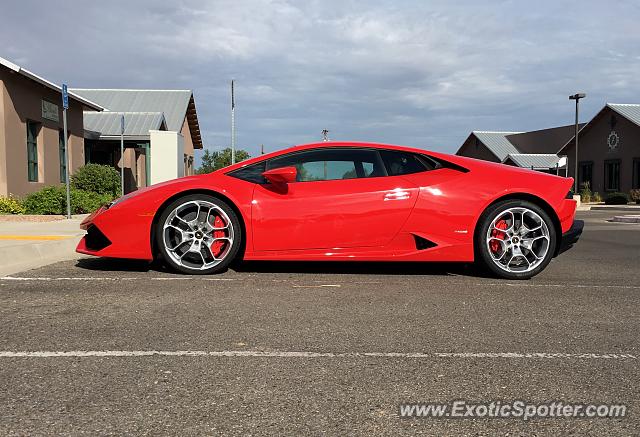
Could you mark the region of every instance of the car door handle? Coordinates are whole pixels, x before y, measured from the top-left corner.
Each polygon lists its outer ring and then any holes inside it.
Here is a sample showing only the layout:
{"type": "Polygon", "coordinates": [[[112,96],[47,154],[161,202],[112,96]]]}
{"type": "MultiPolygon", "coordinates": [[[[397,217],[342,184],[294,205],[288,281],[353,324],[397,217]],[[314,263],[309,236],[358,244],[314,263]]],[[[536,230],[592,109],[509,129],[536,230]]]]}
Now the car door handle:
{"type": "Polygon", "coordinates": [[[410,198],[411,197],[411,193],[407,190],[402,189],[398,188],[384,194],[384,201],[401,200],[406,200],[410,198]]]}

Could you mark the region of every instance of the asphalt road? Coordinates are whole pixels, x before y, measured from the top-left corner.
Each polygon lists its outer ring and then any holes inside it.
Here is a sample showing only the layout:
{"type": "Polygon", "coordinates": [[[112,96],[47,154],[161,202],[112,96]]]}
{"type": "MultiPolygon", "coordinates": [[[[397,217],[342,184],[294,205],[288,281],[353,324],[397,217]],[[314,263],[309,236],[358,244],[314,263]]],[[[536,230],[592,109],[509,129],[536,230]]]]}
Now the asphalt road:
{"type": "Polygon", "coordinates": [[[396,435],[400,434],[453,435],[638,435],[640,431],[640,309],[640,225],[607,223],[610,212],[578,213],[586,223],[584,236],[573,249],[559,257],[540,275],[527,282],[503,281],[480,276],[470,267],[457,265],[371,264],[250,263],[214,277],[182,277],[142,263],[93,259],[61,263],[0,279],[0,435],[51,434],[396,435]],[[557,400],[575,403],[622,403],[628,406],[628,417],[611,419],[467,419],[399,418],[400,403],[445,402],[458,399],[477,402],[520,399],[536,403],[557,400]]]}

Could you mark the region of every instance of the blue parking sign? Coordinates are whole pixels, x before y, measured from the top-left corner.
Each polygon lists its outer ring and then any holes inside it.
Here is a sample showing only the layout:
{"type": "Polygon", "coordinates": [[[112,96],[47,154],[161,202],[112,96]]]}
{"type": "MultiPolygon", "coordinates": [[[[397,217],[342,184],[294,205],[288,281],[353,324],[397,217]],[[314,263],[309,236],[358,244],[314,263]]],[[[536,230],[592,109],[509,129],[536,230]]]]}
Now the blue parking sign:
{"type": "Polygon", "coordinates": [[[64,84],[62,86],[62,93],[63,105],[63,109],[67,109],[69,108],[68,99],[68,93],[67,86],[68,85],[64,84]]]}

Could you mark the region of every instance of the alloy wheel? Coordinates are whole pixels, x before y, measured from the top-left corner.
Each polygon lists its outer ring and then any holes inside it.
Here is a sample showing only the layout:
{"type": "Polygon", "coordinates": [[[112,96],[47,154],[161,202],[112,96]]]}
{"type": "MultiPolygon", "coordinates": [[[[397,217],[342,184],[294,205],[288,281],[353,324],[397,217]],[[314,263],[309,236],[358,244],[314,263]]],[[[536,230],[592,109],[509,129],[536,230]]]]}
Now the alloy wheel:
{"type": "Polygon", "coordinates": [[[504,271],[518,273],[530,272],[543,263],[548,254],[550,246],[550,234],[548,225],[539,214],[529,208],[521,207],[514,207],[499,212],[492,221],[487,231],[486,240],[487,249],[494,264],[504,271]]]}
{"type": "Polygon", "coordinates": [[[189,200],[179,205],[171,211],[164,222],[162,242],[168,256],[178,265],[191,270],[207,270],[221,263],[228,255],[233,245],[234,237],[234,230],[232,222],[227,214],[220,206],[206,200],[189,200]]]}

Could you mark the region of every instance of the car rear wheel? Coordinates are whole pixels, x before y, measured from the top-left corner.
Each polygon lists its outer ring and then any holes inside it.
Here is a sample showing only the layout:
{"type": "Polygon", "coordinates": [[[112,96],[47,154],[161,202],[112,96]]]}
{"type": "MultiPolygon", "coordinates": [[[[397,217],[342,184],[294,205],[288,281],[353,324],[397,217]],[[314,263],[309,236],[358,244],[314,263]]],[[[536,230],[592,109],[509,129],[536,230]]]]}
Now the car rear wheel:
{"type": "Polygon", "coordinates": [[[202,194],[195,194],[179,198],[166,207],[157,223],[156,234],[156,245],[162,257],[169,266],[181,272],[191,274],[211,274],[225,270],[237,255],[241,246],[242,232],[238,217],[228,204],[215,197],[202,194]]]}
{"type": "Polygon", "coordinates": [[[540,273],[550,262],[555,251],[556,241],[556,232],[552,220],[544,210],[535,204],[522,200],[507,200],[491,206],[481,216],[475,240],[476,257],[480,264],[493,274],[503,278],[512,279],[528,279],[540,273]]]}

